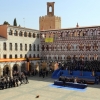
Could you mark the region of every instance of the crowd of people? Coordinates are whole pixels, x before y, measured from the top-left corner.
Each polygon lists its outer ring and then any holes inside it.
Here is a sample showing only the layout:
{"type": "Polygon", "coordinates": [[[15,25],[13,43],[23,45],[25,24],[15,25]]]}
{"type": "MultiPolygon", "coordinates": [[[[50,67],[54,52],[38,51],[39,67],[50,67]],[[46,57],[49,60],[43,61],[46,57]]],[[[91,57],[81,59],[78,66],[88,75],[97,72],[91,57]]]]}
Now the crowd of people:
{"type": "Polygon", "coordinates": [[[93,71],[100,72],[100,61],[81,61],[83,60],[78,61],[74,60],[73,62],[69,61],[68,62],[63,64],[63,67],[61,63],[60,66],[62,66],[62,69],[66,69],[66,66],[68,70],[77,70],[90,71],[95,70],[93,71]]]}
{"type": "Polygon", "coordinates": [[[80,83],[86,84],[86,81],[83,79],[78,79],[78,77],[69,77],[71,78],[64,76],[60,76],[59,79],[59,81],[62,81],[64,86],[65,86],[66,81],[67,82],[80,83]]]}
{"type": "Polygon", "coordinates": [[[3,89],[1,90],[9,88],[16,87],[20,86],[21,84],[25,84],[29,83],[27,74],[23,72],[20,73],[16,71],[15,72],[14,70],[13,75],[12,77],[6,74],[5,76],[1,76],[0,79],[0,89],[3,89]]]}
{"type": "Polygon", "coordinates": [[[45,68],[44,69],[36,70],[28,71],[30,72],[24,72],[29,74],[27,75],[30,76],[37,76],[38,74],[39,77],[43,77],[44,78],[48,76],[49,74],[53,73],[53,69],[49,69],[45,68]]]}

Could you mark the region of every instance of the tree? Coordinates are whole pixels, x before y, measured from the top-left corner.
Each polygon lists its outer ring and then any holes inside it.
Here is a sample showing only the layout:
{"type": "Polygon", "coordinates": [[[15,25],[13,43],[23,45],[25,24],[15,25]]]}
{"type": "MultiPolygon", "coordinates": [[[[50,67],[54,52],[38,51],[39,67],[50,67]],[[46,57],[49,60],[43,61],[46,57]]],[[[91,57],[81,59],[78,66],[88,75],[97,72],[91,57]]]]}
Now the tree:
{"type": "Polygon", "coordinates": [[[6,21],[4,21],[3,25],[11,25],[6,21]]]}
{"type": "Polygon", "coordinates": [[[19,27],[21,27],[20,24],[19,27]]]}
{"type": "Polygon", "coordinates": [[[17,22],[15,17],[13,24],[13,26],[17,26],[17,22]]]}

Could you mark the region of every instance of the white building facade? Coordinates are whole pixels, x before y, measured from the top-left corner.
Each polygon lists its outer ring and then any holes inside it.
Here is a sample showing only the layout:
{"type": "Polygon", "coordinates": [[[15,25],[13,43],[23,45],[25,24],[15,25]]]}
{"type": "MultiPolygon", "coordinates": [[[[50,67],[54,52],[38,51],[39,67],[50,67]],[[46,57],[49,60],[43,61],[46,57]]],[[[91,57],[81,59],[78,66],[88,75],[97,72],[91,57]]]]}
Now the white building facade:
{"type": "MultiPolygon", "coordinates": [[[[39,58],[41,56],[39,50],[40,52],[40,40],[39,31],[37,30],[31,29],[20,27],[11,26],[7,25],[1,25],[0,28],[0,37],[1,35],[0,42],[0,60],[1,58],[0,65],[0,75],[2,75],[9,72],[9,74],[13,74],[12,73],[14,70],[21,71],[25,70],[26,66],[26,63],[28,62],[24,61],[20,60],[21,61],[17,60],[18,59],[27,58],[39,58]],[[12,59],[16,59],[16,60],[12,61],[12,59]],[[5,60],[9,59],[8,60],[8,61],[5,60]]],[[[30,63],[31,68],[30,69],[31,71],[34,67],[34,66],[38,61],[31,60],[30,63]]]]}

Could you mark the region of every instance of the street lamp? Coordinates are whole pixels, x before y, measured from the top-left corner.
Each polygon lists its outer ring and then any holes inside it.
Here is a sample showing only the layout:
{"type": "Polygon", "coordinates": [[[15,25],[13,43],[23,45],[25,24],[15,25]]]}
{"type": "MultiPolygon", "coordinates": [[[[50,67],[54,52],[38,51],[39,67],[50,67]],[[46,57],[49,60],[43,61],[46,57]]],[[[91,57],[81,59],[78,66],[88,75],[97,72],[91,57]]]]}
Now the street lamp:
{"type": "Polygon", "coordinates": [[[24,24],[24,28],[25,26],[25,18],[23,18],[24,24]]]}

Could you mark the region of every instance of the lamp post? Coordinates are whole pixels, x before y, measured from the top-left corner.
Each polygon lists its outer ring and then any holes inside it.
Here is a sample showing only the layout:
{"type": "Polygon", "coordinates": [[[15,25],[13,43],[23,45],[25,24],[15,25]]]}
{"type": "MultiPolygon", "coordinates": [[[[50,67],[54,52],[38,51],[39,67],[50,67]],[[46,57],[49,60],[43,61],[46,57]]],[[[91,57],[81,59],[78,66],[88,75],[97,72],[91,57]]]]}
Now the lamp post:
{"type": "Polygon", "coordinates": [[[24,28],[25,26],[25,18],[23,18],[24,24],[24,28]]]}

